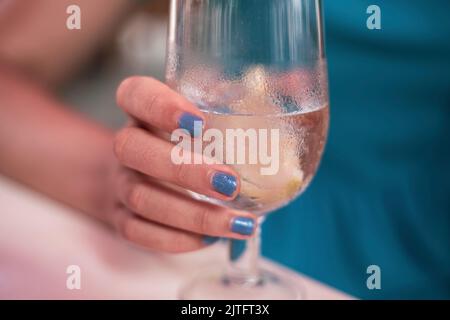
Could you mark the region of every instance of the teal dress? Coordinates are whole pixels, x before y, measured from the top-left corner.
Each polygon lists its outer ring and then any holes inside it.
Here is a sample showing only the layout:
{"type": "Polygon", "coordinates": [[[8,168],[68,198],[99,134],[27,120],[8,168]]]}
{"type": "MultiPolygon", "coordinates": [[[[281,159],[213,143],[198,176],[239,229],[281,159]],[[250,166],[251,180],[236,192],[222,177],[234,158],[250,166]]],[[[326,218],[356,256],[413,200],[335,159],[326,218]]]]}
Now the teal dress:
{"type": "Polygon", "coordinates": [[[450,26],[450,2],[446,0],[421,1],[399,0],[382,1],[349,0],[345,1],[323,1],[326,30],[326,45],[329,67],[331,122],[328,144],[319,170],[309,189],[296,201],[268,217],[263,228],[263,254],[288,266],[357,297],[370,299],[409,298],[450,298],[450,26]],[[381,30],[370,30],[366,27],[367,7],[375,2],[381,9],[381,30]],[[381,270],[381,290],[369,290],[366,285],[367,269],[371,265],[378,265],[381,270]]]}

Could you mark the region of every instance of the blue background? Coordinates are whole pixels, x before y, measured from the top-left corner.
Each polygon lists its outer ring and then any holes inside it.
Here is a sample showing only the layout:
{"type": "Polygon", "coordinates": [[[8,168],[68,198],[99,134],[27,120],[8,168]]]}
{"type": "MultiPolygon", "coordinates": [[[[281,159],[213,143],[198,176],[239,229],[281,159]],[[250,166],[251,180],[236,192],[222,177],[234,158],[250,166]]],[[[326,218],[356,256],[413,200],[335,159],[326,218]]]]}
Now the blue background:
{"type": "Polygon", "coordinates": [[[263,254],[288,266],[361,298],[450,298],[450,145],[450,18],[450,1],[443,0],[425,1],[390,0],[383,1],[347,0],[343,1],[324,1],[324,12],[326,28],[326,46],[329,68],[331,111],[331,124],[327,148],[319,171],[308,190],[292,204],[269,216],[263,228],[263,254]],[[366,9],[371,3],[381,7],[382,30],[368,30],[366,9]],[[371,263],[381,267],[381,290],[368,290],[366,269],[371,263]]]}

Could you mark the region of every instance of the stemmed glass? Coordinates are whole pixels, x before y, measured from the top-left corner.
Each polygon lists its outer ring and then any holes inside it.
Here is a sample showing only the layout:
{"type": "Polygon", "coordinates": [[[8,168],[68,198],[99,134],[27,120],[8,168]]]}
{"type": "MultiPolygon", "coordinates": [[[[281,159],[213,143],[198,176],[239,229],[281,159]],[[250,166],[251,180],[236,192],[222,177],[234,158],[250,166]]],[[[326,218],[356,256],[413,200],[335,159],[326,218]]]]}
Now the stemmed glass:
{"type": "MultiPolygon", "coordinates": [[[[224,141],[224,154],[243,152],[245,157],[237,161],[234,157],[227,158],[222,155],[221,160],[235,169],[241,178],[240,192],[235,200],[227,202],[192,193],[195,198],[241,210],[253,212],[259,217],[259,226],[266,214],[289,203],[303,192],[316,172],[325,144],[328,128],[328,93],[326,63],[323,44],[321,0],[171,0],[166,73],[167,84],[193,102],[206,114],[206,127],[220,130],[225,138],[228,129],[242,129],[234,142],[224,141]],[[261,141],[252,142],[255,137],[261,141]]],[[[276,275],[260,269],[257,263],[260,244],[260,228],[251,240],[230,240],[230,255],[229,264],[223,273],[202,274],[182,289],[181,299],[301,299],[301,290],[276,275]]]]}

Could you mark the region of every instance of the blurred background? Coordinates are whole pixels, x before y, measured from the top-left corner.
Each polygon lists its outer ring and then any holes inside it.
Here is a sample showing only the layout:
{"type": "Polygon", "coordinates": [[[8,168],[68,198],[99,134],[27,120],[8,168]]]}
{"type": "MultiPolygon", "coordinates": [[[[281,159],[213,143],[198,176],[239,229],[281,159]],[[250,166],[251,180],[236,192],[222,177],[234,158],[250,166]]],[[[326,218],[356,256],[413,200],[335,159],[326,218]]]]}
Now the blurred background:
{"type": "Polygon", "coordinates": [[[116,107],[115,92],[120,81],[131,75],[149,75],[164,82],[165,66],[166,41],[169,6],[169,0],[159,0],[157,1],[150,1],[129,17],[109,44],[102,50],[92,62],[86,73],[82,74],[67,86],[61,90],[62,98],[78,110],[113,128],[117,128],[125,122],[125,115],[116,107]]]}

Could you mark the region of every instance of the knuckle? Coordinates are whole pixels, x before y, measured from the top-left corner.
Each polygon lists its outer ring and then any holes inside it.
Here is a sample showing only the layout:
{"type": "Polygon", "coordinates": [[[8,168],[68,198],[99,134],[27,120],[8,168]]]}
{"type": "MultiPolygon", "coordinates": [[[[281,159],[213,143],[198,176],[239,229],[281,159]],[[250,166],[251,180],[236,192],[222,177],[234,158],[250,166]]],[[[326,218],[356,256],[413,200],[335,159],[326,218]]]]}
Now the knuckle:
{"type": "Polygon", "coordinates": [[[119,232],[121,236],[125,239],[129,241],[133,241],[135,232],[135,226],[132,218],[126,218],[120,223],[119,228],[119,232]]]}
{"type": "Polygon", "coordinates": [[[119,160],[123,160],[124,156],[124,151],[127,144],[130,140],[133,133],[133,129],[131,128],[124,128],[117,132],[114,138],[113,145],[114,153],[119,160]]]}
{"type": "Polygon", "coordinates": [[[144,114],[145,114],[151,118],[154,113],[155,110],[160,109],[163,102],[164,97],[163,96],[160,92],[156,92],[150,97],[148,102],[144,104],[144,111],[143,109],[144,114]]]}
{"type": "Polygon", "coordinates": [[[188,178],[189,170],[187,166],[183,164],[176,164],[174,170],[174,174],[175,182],[179,184],[184,184],[188,178]]]}
{"type": "Polygon", "coordinates": [[[198,231],[198,232],[203,234],[208,233],[210,224],[209,223],[209,217],[210,215],[208,210],[206,209],[200,209],[194,216],[193,222],[195,227],[198,231]]]}
{"type": "Polygon", "coordinates": [[[141,207],[142,203],[143,195],[143,187],[139,184],[135,184],[131,186],[130,187],[128,193],[126,197],[127,206],[131,209],[135,211],[139,211],[141,207]]]}
{"type": "Polygon", "coordinates": [[[154,174],[158,174],[163,172],[158,172],[155,165],[162,163],[161,158],[161,142],[151,136],[148,136],[147,140],[149,144],[145,149],[141,151],[142,153],[142,158],[146,164],[144,169],[148,171],[146,172],[151,175],[154,174]]]}
{"type": "Polygon", "coordinates": [[[171,245],[166,248],[166,250],[167,252],[176,254],[179,253],[183,253],[191,250],[185,246],[188,241],[185,236],[180,235],[175,237],[174,238],[171,243],[171,245]]]}
{"type": "Polygon", "coordinates": [[[116,92],[116,101],[119,106],[123,107],[127,104],[125,102],[129,96],[131,96],[134,90],[137,88],[141,81],[141,77],[137,76],[133,76],[127,78],[120,83],[116,92]]]}

